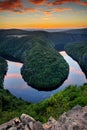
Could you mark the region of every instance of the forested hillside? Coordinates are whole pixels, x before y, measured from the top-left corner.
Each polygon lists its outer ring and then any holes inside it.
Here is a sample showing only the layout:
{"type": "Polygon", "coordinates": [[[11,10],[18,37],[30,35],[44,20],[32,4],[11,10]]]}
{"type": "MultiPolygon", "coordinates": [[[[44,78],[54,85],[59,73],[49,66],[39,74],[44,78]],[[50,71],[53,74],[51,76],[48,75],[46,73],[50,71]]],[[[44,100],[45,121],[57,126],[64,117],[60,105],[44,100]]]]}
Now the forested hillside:
{"type": "Polygon", "coordinates": [[[64,81],[67,78],[69,70],[69,66],[68,65],[64,59],[53,47],[50,41],[45,37],[44,32],[40,32],[42,31],[34,33],[38,35],[38,37],[34,36],[35,35],[29,36],[31,35],[27,36],[19,37],[15,36],[11,36],[5,35],[7,36],[1,36],[0,41],[0,55],[5,58],[8,59],[14,60],[21,61],[24,65],[22,69],[22,75],[25,80],[30,85],[33,87],[38,89],[39,90],[51,90],[56,88],[60,86],[64,81]]]}
{"type": "Polygon", "coordinates": [[[68,43],[76,42],[87,41],[87,28],[83,28],[85,29],[78,29],[68,30],[60,32],[55,32],[39,31],[28,31],[16,29],[0,30],[0,37],[2,36],[6,37],[4,36],[27,36],[29,37],[27,38],[32,37],[34,36],[39,37],[45,40],[48,40],[51,45],[52,43],[53,47],[55,47],[58,51],[63,50],[64,50],[64,46],[68,43]]]}
{"type": "Polygon", "coordinates": [[[7,71],[7,64],[5,60],[5,58],[4,60],[1,56],[0,58],[0,89],[4,88],[3,87],[3,83],[4,77],[7,71]]]}
{"type": "MultiPolygon", "coordinates": [[[[71,44],[73,42],[80,41],[87,41],[87,33],[81,33],[81,29],[77,35],[78,30],[76,33],[72,31],[60,33],[50,33],[42,31],[38,31],[32,32],[17,30],[0,30],[0,56],[5,57],[6,59],[17,60],[21,62],[23,62],[24,65],[21,72],[22,72],[23,78],[30,84],[34,87],[38,89],[42,89],[49,90],[59,86],[66,78],[68,74],[69,69],[68,65],[63,58],[54,48],[58,50],[60,50],[64,49],[65,44],[66,46],[65,48],[68,54],[78,61],[84,72],[87,74],[87,42],[86,42],[71,44]],[[69,41],[70,45],[66,45],[69,41]]],[[[37,104],[33,104],[25,102],[20,99],[18,99],[10,94],[8,90],[4,90],[3,88],[3,84],[4,76],[6,73],[7,69],[7,65],[6,61],[2,58],[0,57],[0,120],[1,118],[0,123],[1,124],[15,117],[16,116],[20,116],[23,112],[32,116],[37,120],[39,120],[43,122],[46,122],[50,116],[52,116],[57,119],[62,113],[70,109],[74,106],[78,104],[82,106],[83,106],[87,105],[87,84],[82,85],[84,86],[78,87],[74,86],[70,86],[64,90],[52,96],[44,101],[37,104]]],[[[83,32],[86,32],[86,30],[83,29],[83,32]]]]}
{"type": "Polygon", "coordinates": [[[66,52],[73,58],[78,62],[81,67],[83,71],[86,75],[87,78],[87,42],[83,42],[81,43],[75,43],[66,45],[65,48],[66,52]]]}
{"type": "Polygon", "coordinates": [[[19,117],[22,113],[25,113],[33,117],[37,120],[41,121],[42,122],[46,122],[49,118],[51,116],[55,118],[56,119],[58,119],[59,116],[65,112],[69,110],[73,107],[78,104],[82,106],[86,106],[87,104],[87,84],[84,84],[84,85],[80,87],[74,86],[70,86],[64,90],[57,93],[58,94],[53,95],[48,99],[45,100],[41,102],[36,104],[32,104],[25,102],[20,99],[18,99],[10,94],[7,90],[0,89],[0,119],[1,117],[0,124],[1,124],[15,117],[19,117]]]}

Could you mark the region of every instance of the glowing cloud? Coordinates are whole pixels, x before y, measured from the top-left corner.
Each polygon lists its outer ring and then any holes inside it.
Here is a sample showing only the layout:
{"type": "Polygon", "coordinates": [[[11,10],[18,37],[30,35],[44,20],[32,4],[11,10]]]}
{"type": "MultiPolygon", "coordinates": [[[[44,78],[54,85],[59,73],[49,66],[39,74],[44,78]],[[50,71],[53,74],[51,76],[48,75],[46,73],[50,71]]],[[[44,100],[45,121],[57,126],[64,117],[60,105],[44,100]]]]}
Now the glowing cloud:
{"type": "Polygon", "coordinates": [[[0,28],[74,28],[87,27],[87,17],[86,12],[87,10],[85,6],[87,6],[87,2],[84,2],[80,0],[0,0],[0,15],[1,13],[0,19],[0,28]],[[61,6],[64,5],[69,5],[66,3],[70,3],[69,6],[61,6]],[[72,4],[73,2],[75,5],[75,6],[72,4]],[[81,6],[78,6],[79,5],[81,6]]]}
{"type": "Polygon", "coordinates": [[[62,12],[70,10],[73,10],[70,8],[56,8],[52,10],[55,12],[62,12]]]}
{"type": "Polygon", "coordinates": [[[45,3],[47,0],[29,0],[29,2],[33,3],[31,4],[36,4],[36,5],[45,3]]]}
{"type": "Polygon", "coordinates": [[[17,12],[21,12],[23,8],[23,6],[20,0],[12,0],[14,1],[10,0],[8,0],[0,2],[0,11],[8,11],[6,10],[17,12]]]}
{"type": "Polygon", "coordinates": [[[67,3],[72,3],[79,4],[85,6],[87,6],[87,2],[82,2],[79,0],[55,0],[52,2],[48,2],[48,5],[61,5],[67,3]]]}

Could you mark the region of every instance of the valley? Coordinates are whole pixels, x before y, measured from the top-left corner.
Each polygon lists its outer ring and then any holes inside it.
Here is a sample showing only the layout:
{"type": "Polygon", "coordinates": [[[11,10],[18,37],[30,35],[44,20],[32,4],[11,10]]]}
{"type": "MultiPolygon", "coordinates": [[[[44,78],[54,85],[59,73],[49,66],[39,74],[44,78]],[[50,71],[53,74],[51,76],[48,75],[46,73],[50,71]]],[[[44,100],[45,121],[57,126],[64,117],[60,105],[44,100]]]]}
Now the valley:
{"type": "Polygon", "coordinates": [[[48,120],[49,116],[53,116],[56,120],[64,111],[67,111],[77,104],[83,106],[87,105],[87,83],[84,82],[79,88],[75,85],[71,85],[67,86],[67,88],[53,95],[49,98],[41,102],[36,104],[23,101],[23,100],[14,96],[7,90],[5,90],[3,85],[4,77],[7,71],[7,65],[6,60],[9,60],[23,63],[23,68],[22,66],[21,73],[23,78],[27,83],[29,85],[38,90],[45,90],[45,91],[49,90],[49,91],[57,88],[61,86],[63,82],[67,79],[69,72],[69,66],[68,64],[61,54],[57,52],[65,49],[68,54],[79,63],[85,75],[87,74],[86,65],[86,61],[87,39],[87,29],[68,31],[69,32],[64,31],[64,32],[51,33],[43,31],[36,31],[32,32],[19,30],[12,29],[14,30],[0,30],[0,84],[0,113],[1,117],[0,124],[1,124],[11,119],[16,116],[20,116],[23,113],[29,114],[37,120],[44,122],[48,120]]]}

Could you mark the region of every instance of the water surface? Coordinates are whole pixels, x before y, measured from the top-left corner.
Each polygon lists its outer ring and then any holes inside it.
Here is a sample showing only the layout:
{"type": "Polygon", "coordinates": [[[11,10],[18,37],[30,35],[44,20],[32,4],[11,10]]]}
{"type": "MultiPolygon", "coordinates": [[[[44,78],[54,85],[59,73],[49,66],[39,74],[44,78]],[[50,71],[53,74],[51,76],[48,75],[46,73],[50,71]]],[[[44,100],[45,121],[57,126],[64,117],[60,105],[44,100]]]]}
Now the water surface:
{"type": "Polygon", "coordinates": [[[65,80],[63,84],[58,88],[52,91],[39,91],[27,85],[27,84],[23,79],[20,73],[20,70],[23,64],[15,62],[7,61],[8,65],[8,70],[4,80],[4,88],[9,90],[11,93],[17,97],[21,97],[23,99],[27,101],[33,102],[35,103],[43,100],[50,97],[50,95],[51,95],[58,92],[59,91],[70,85],[78,85],[76,86],[83,85],[86,81],[87,83],[87,80],[84,73],[82,71],[80,67],[76,61],[71,58],[71,57],[67,55],[65,51],[60,52],[61,56],[62,55],[69,65],[69,74],[67,80],[65,80]]]}

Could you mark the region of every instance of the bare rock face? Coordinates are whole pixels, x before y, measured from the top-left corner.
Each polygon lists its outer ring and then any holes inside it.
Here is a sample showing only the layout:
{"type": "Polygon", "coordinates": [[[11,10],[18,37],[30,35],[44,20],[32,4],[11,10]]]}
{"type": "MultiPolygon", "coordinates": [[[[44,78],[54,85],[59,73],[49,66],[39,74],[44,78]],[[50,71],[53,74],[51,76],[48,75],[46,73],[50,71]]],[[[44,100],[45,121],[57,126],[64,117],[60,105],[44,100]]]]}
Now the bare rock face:
{"type": "Polygon", "coordinates": [[[34,124],[35,120],[35,119],[30,116],[26,114],[22,114],[20,118],[21,122],[25,124],[28,124],[29,122],[33,122],[34,124]]]}
{"type": "Polygon", "coordinates": [[[87,130],[87,106],[86,106],[82,108],[82,107],[78,105],[76,106],[71,110],[67,112],[66,112],[61,116],[60,117],[58,120],[59,121],[54,121],[54,119],[52,119],[53,124],[52,122],[51,124],[49,120],[45,125],[43,125],[45,130],[87,130]]]}
{"type": "Polygon", "coordinates": [[[37,121],[38,122],[35,122],[33,126],[33,130],[44,130],[43,126],[42,126],[41,122],[37,121]]]}
{"type": "Polygon", "coordinates": [[[87,106],[83,107],[82,107],[78,105],[74,107],[73,106],[72,110],[69,110],[69,111],[62,114],[58,120],[56,120],[52,117],[50,117],[47,123],[43,124],[39,121],[34,121],[36,120],[31,117],[31,116],[24,114],[21,115],[20,118],[15,118],[6,123],[5,123],[1,125],[0,126],[0,130],[87,130],[87,106]]]}

